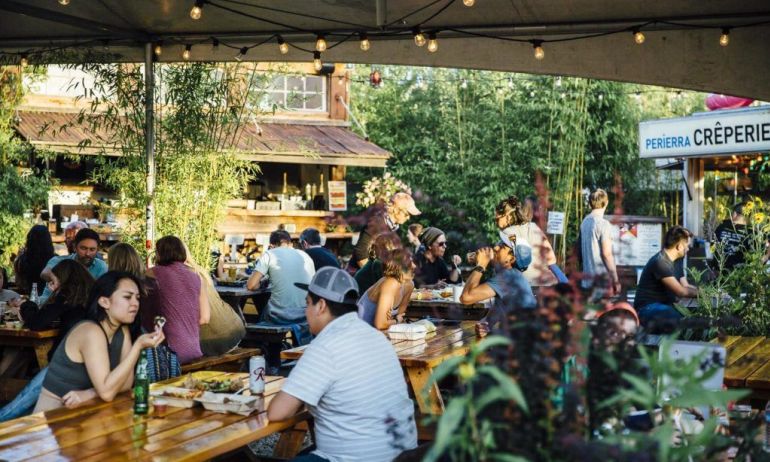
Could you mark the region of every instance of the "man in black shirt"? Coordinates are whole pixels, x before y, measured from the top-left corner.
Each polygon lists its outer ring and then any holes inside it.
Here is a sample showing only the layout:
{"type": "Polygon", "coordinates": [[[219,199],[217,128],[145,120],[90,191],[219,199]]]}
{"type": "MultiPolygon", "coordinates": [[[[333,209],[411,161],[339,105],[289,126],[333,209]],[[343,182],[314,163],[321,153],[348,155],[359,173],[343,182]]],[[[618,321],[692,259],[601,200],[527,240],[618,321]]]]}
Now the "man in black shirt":
{"type": "Polygon", "coordinates": [[[679,264],[687,253],[690,239],[692,235],[688,230],[680,226],[673,226],[666,234],[664,240],[664,249],[649,260],[643,270],[636,292],[634,307],[637,311],[642,325],[646,326],[652,322],[665,319],[674,320],[683,317],[673,306],[678,297],[696,297],[698,293],[697,288],[685,284],[681,281],[684,277],[682,266],[679,264]]]}
{"type": "Polygon", "coordinates": [[[738,265],[744,263],[745,259],[744,254],[748,247],[750,242],[750,237],[746,223],[746,218],[744,214],[744,208],[746,204],[743,202],[734,206],[732,213],[730,218],[725,220],[719,225],[715,231],[715,235],[718,246],[717,253],[721,252],[724,256],[724,265],[721,270],[728,272],[738,265]]]}
{"type": "Polygon", "coordinates": [[[316,272],[323,267],[330,266],[335,268],[339,268],[339,263],[335,255],[327,249],[321,245],[321,239],[320,232],[314,228],[306,228],[301,234],[299,238],[300,245],[304,251],[308,254],[313,261],[316,272]]]}

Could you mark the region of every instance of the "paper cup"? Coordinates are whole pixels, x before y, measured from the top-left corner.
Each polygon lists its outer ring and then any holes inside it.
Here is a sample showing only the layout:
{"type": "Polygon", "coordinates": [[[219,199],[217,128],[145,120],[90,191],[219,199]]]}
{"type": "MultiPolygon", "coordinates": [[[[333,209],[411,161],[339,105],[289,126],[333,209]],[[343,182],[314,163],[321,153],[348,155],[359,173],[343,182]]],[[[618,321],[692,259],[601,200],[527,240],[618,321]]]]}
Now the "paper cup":
{"type": "Polygon", "coordinates": [[[463,285],[456,285],[452,287],[453,301],[456,303],[460,303],[460,298],[463,291],[464,287],[463,285]]]}

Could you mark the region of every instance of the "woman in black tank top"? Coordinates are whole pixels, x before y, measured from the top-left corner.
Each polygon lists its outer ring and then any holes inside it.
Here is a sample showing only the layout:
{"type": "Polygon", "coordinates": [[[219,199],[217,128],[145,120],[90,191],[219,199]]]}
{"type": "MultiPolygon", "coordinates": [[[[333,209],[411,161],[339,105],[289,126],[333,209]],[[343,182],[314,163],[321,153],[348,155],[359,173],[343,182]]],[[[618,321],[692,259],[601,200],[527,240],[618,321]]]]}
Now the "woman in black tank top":
{"type": "Polygon", "coordinates": [[[130,389],[133,383],[134,368],[142,349],[157,346],[165,339],[161,330],[139,336],[132,345],[128,327],[135,319],[139,310],[140,282],[136,277],[127,273],[110,271],[97,280],[90,293],[88,319],[76,325],[67,335],[55,352],[43,383],[43,388],[34,413],[64,406],[71,408],[96,397],[110,402],[119,392],[130,389]]]}

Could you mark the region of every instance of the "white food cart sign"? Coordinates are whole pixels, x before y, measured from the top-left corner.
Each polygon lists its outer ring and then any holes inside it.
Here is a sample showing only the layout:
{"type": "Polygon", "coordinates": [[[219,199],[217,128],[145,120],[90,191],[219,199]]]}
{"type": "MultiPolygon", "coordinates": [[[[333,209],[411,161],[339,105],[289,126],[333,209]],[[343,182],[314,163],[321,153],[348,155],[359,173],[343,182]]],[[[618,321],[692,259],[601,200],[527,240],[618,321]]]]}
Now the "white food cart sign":
{"type": "Polygon", "coordinates": [[[659,223],[620,223],[622,224],[612,226],[611,229],[613,236],[613,253],[615,257],[616,264],[622,266],[644,266],[650,258],[659,252],[662,248],[661,244],[662,236],[662,225],[659,223]]]}
{"type": "Polygon", "coordinates": [[[546,233],[551,234],[564,234],[564,225],[565,213],[561,212],[549,211],[548,213],[547,228],[546,233]]]}
{"type": "Polygon", "coordinates": [[[343,211],[347,210],[347,196],[346,181],[328,181],[329,207],[329,211],[343,211]]]}
{"type": "Polygon", "coordinates": [[[697,114],[687,117],[647,121],[639,123],[639,152],[641,158],[676,158],[737,153],[770,151],[770,106],[760,106],[754,108],[734,110],[723,110],[697,114]]]}

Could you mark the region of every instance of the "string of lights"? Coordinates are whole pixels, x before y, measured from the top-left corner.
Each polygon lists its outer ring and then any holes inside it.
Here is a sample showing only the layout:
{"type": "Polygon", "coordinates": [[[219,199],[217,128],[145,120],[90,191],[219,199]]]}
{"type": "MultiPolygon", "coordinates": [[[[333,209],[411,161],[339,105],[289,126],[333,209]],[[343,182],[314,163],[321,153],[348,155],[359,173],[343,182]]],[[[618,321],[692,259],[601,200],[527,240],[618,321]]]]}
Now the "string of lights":
{"type": "MultiPolygon", "coordinates": [[[[280,53],[284,55],[293,49],[312,55],[314,65],[318,70],[322,65],[322,54],[356,37],[359,41],[359,47],[362,52],[369,52],[375,40],[411,36],[417,47],[425,47],[430,54],[438,51],[440,35],[458,37],[471,37],[515,43],[528,44],[532,47],[534,59],[545,60],[547,46],[560,43],[586,40],[620,34],[630,34],[634,44],[643,45],[646,40],[646,34],[661,27],[688,29],[719,30],[720,34],[716,43],[725,48],[731,41],[730,32],[736,29],[769,25],[770,21],[756,21],[751,23],[715,25],[711,24],[693,24],[680,20],[656,19],[601,32],[595,32],[548,38],[542,37],[522,38],[481,31],[476,27],[432,27],[427,24],[438,17],[458,0],[434,0],[378,28],[363,24],[278,8],[254,4],[241,0],[193,0],[189,16],[194,22],[204,17],[204,9],[209,7],[281,28],[292,34],[310,35],[316,37],[314,49],[309,49],[290,42],[277,33],[267,33],[267,38],[261,39],[250,45],[235,45],[216,37],[194,40],[166,37],[169,42],[180,45],[182,49],[181,56],[185,62],[194,58],[193,48],[209,41],[215,48],[219,45],[238,50],[235,60],[241,60],[249,50],[274,41],[278,46],[280,53]],[[325,21],[345,28],[332,28],[322,31],[307,29],[252,13],[255,9],[301,18],[325,21]],[[406,26],[407,20],[425,12],[426,17],[412,25],[406,26]]],[[[1,61],[8,61],[8,56],[15,58],[16,63],[26,65],[32,56],[40,56],[65,49],[92,46],[92,42],[84,42],[55,47],[46,47],[14,52],[0,52],[6,58],[1,61]]],[[[161,56],[164,40],[156,40],[154,47],[156,56],[161,56]]],[[[476,0],[461,0],[465,7],[474,7],[476,0]]],[[[71,4],[71,0],[58,0],[59,5],[66,7],[71,4]]]]}

